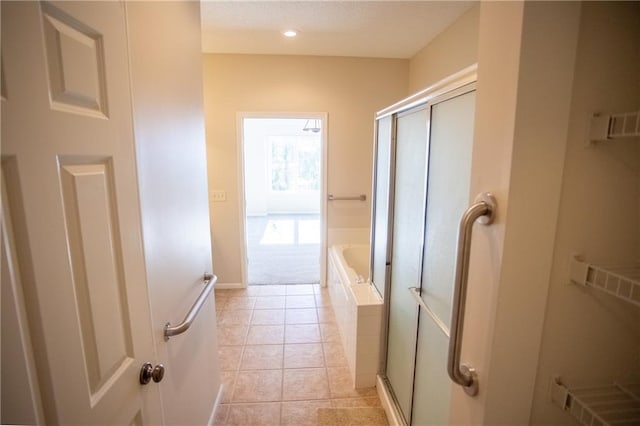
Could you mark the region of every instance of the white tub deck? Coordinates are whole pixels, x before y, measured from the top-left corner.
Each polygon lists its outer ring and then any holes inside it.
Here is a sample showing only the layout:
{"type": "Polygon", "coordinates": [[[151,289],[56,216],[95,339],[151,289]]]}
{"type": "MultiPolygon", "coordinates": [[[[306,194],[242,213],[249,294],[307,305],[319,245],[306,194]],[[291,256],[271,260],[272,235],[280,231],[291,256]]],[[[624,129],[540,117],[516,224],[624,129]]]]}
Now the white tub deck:
{"type": "Polygon", "coordinates": [[[329,293],[331,298],[352,378],[356,388],[369,387],[375,386],[379,363],[383,304],[382,299],[370,282],[358,283],[358,277],[368,277],[368,262],[369,250],[368,245],[352,244],[330,246],[329,253],[329,270],[328,279],[329,293]]]}

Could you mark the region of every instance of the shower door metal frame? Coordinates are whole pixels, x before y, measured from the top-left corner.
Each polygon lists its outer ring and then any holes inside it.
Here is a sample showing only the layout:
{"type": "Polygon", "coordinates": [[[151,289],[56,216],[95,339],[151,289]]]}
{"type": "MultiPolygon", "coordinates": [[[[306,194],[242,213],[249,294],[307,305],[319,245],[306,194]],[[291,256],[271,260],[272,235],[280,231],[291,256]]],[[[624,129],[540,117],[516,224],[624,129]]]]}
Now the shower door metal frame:
{"type": "MultiPolygon", "coordinates": [[[[386,259],[384,285],[384,292],[380,296],[386,301],[388,297],[389,288],[389,283],[391,275],[390,263],[391,255],[391,244],[388,242],[392,240],[393,233],[391,226],[393,223],[393,205],[389,202],[395,198],[395,170],[396,134],[396,117],[391,117],[390,131],[391,135],[389,158],[388,202],[387,231],[387,240],[386,259]]],[[[373,286],[374,266],[375,228],[375,223],[377,195],[376,191],[377,185],[379,134],[379,120],[390,114],[380,116],[377,112],[375,120],[374,133],[371,206],[370,252],[369,271],[369,276],[373,286]]],[[[385,302],[383,308],[383,323],[381,329],[381,349],[384,349],[386,355],[381,355],[378,371],[382,372],[386,370],[386,357],[389,308],[389,304],[385,302]]]]}
{"type": "MultiPolygon", "coordinates": [[[[377,170],[378,128],[379,120],[388,116],[392,117],[391,127],[390,170],[388,195],[387,252],[384,292],[383,296],[384,302],[383,321],[381,335],[381,356],[378,374],[393,402],[396,413],[401,415],[395,417],[403,420],[402,412],[391,385],[386,375],[388,347],[388,332],[390,311],[389,296],[390,295],[393,247],[393,225],[395,217],[394,207],[395,189],[397,119],[401,114],[409,112],[421,106],[429,109],[436,104],[476,89],[477,75],[477,64],[474,64],[407,98],[376,113],[375,122],[373,166],[372,207],[370,240],[370,266],[369,275],[373,281],[375,232],[377,170]]],[[[427,138],[426,163],[424,176],[425,182],[425,191],[423,202],[425,206],[427,201],[429,158],[429,146],[431,135],[431,112],[429,111],[427,122],[427,138]]],[[[420,259],[422,263],[424,258],[424,235],[426,223],[426,207],[422,230],[423,240],[421,247],[420,259]]],[[[417,354],[417,341],[420,322],[420,314],[416,326],[415,350],[417,354]]],[[[411,424],[414,400],[414,394],[412,393],[411,411],[408,416],[411,424]]],[[[415,364],[413,370],[415,384],[415,364]]]]}

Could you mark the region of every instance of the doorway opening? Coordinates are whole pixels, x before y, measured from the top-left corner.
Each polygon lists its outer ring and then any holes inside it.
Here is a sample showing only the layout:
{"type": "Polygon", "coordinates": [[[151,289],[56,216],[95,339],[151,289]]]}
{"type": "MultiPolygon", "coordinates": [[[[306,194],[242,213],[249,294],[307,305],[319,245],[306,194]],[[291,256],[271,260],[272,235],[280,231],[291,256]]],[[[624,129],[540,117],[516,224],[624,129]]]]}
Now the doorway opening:
{"type": "Polygon", "coordinates": [[[324,284],[325,256],[325,155],[326,149],[324,125],[326,121],[323,114],[288,115],[253,115],[243,114],[240,121],[241,132],[241,165],[244,196],[241,210],[244,229],[244,245],[243,280],[246,285],[301,284],[324,284]]]}

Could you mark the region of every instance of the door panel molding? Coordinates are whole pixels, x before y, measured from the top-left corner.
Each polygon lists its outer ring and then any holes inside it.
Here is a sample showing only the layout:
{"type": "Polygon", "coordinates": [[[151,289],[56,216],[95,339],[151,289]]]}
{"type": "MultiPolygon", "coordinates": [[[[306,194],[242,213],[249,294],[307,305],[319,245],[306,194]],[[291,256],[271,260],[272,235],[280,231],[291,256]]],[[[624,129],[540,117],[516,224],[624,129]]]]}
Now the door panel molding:
{"type": "Polygon", "coordinates": [[[44,36],[51,107],[57,110],[108,119],[107,106],[104,51],[103,44],[103,36],[94,29],[59,9],[50,3],[41,2],[43,32],[44,36]]]}
{"type": "Polygon", "coordinates": [[[119,233],[120,228],[115,209],[116,203],[111,158],[106,158],[102,161],[88,161],[83,164],[76,161],[66,165],[64,160],[59,162],[60,183],[63,195],[63,207],[65,214],[66,235],[72,267],[79,326],[82,331],[85,368],[88,375],[90,388],[94,399],[105,383],[115,379],[118,372],[122,373],[122,367],[133,359],[133,337],[130,332],[132,325],[129,317],[125,278],[122,263],[123,253],[119,233]]]}
{"type": "Polygon", "coordinates": [[[41,382],[37,367],[41,359],[34,347],[32,330],[34,323],[29,317],[29,308],[34,301],[29,298],[30,292],[27,283],[34,273],[25,262],[29,256],[24,250],[23,234],[21,227],[12,219],[17,216],[19,225],[22,206],[20,194],[10,194],[9,186],[19,191],[19,185],[15,185],[17,176],[15,157],[2,157],[2,211],[0,222],[2,241],[2,263],[0,267],[2,272],[1,320],[2,330],[2,355],[3,363],[1,383],[2,387],[2,411],[3,419],[11,419],[13,423],[26,424],[47,424],[41,397],[41,382]]]}

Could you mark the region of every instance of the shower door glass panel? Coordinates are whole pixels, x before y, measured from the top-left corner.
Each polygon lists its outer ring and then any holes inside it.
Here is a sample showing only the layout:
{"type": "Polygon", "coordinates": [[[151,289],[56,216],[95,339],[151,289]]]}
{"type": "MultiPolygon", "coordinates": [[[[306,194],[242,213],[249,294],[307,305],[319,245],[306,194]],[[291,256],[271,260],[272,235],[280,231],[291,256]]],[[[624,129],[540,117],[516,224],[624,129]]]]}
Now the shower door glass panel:
{"type": "Polygon", "coordinates": [[[373,260],[372,265],[372,281],[381,296],[384,296],[387,277],[387,266],[390,260],[389,255],[388,235],[389,227],[389,196],[391,168],[392,134],[392,116],[390,115],[377,120],[377,138],[375,154],[375,192],[374,217],[372,239],[373,260]]]}
{"type": "MultiPolygon", "coordinates": [[[[474,120],[475,92],[467,89],[431,106],[429,156],[427,186],[426,221],[424,232],[424,249],[422,263],[422,278],[421,297],[441,321],[450,326],[458,224],[470,201],[470,183],[474,120]]],[[[447,424],[450,407],[449,400],[453,384],[446,373],[449,339],[436,325],[430,316],[421,310],[419,322],[414,394],[413,425],[447,424]]]]}
{"type": "Polygon", "coordinates": [[[386,375],[406,422],[410,422],[413,389],[418,309],[407,287],[420,286],[424,217],[426,151],[427,145],[427,108],[423,105],[396,116],[396,154],[393,212],[394,210],[389,301],[388,339],[386,375]]]}

